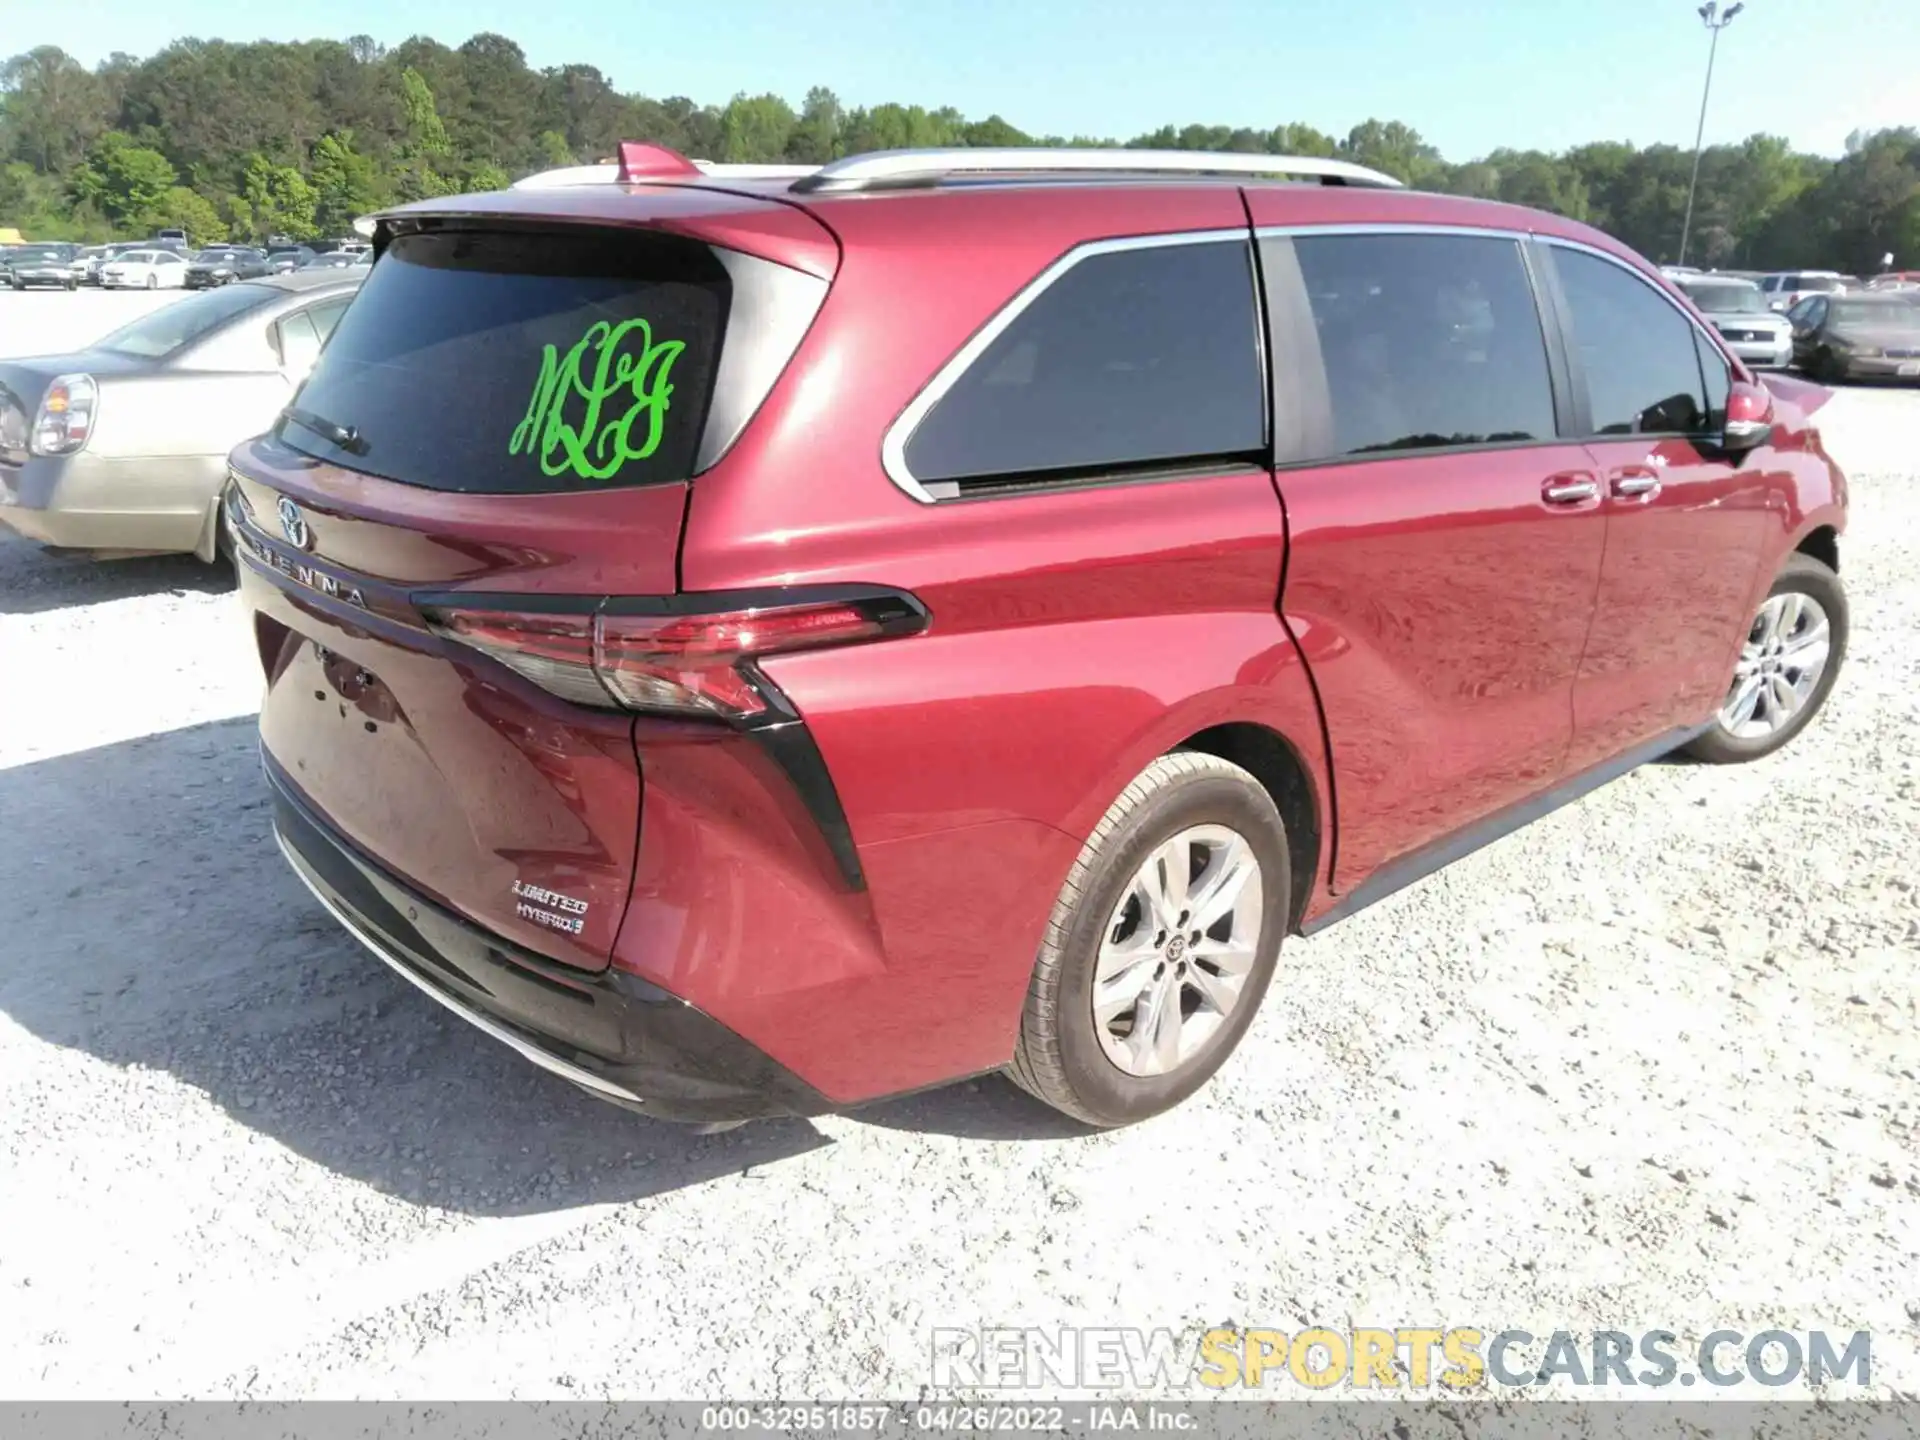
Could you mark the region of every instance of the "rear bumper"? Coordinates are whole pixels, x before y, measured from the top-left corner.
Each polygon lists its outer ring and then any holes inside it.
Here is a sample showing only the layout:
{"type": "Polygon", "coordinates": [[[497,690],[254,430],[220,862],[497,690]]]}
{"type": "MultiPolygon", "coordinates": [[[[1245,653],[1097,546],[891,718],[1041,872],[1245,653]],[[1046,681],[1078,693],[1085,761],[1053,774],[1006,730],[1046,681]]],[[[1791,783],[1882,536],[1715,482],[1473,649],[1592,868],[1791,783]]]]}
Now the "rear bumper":
{"type": "Polygon", "coordinates": [[[265,768],[274,799],[276,838],[297,875],[348,930],[401,976],[470,1023],[539,1065],[601,1096],[665,1121],[710,1122],[823,1113],[832,1103],[739,1036],[670,993],[619,970],[589,973],[539,958],[445,910],[388,875],[331,830],[269,758],[265,768]]]}
{"type": "Polygon", "coordinates": [[[219,457],[104,457],[85,451],[73,456],[30,457],[24,466],[0,468],[0,525],[44,545],[81,550],[132,554],[193,553],[211,562],[217,535],[219,481],[224,471],[219,457]]]}

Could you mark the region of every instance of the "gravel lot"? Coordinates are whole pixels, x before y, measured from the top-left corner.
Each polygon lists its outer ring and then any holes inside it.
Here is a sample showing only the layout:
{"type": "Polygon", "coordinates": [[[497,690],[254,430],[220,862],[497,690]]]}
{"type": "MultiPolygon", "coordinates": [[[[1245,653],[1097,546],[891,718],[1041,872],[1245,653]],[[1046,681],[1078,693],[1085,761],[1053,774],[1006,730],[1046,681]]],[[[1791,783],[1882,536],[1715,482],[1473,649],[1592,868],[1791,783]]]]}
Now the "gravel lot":
{"type": "MultiPolygon", "coordinates": [[[[1842,552],[1855,621],[1852,655],[1826,716],[1785,753],[1745,770],[1655,764],[1283,956],[1281,976],[1242,1052],[1209,1090],[1177,1114],[1119,1134],[1082,1135],[995,1079],[815,1123],[767,1123],[704,1139],[594,1102],[455,1021],[363,954],[290,877],[271,842],[252,729],[258,679],[230,594],[190,559],[95,567],[0,542],[0,1395],[12,1397],[915,1397],[929,1385],[931,1330],[946,1326],[1477,1325],[1485,1329],[1872,1330],[1874,1393],[1920,1394],[1920,1018],[1913,973],[1920,946],[1920,391],[1852,390],[1835,399],[1824,426],[1854,481],[1854,525],[1842,552]]],[[[0,295],[0,351],[72,349],[152,300],[88,294],[0,295]]]]}

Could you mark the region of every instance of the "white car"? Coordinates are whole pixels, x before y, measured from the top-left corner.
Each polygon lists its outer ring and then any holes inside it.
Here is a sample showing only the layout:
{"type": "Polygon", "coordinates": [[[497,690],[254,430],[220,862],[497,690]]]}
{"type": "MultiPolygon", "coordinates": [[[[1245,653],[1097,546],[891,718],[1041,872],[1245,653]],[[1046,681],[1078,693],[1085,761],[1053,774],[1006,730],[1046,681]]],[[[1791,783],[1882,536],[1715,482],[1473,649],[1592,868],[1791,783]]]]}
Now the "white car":
{"type": "Polygon", "coordinates": [[[142,249],[123,253],[102,265],[100,273],[102,288],[183,288],[187,269],[185,257],[167,249],[142,249]]]}
{"type": "Polygon", "coordinates": [[[1848,289],[1843,276],[1833,271],[1787,271],[1767,275],[1759,282],[1771,310],[1782,312],[1790,309],[1811,295],[1840,293],[1848,289]]]}

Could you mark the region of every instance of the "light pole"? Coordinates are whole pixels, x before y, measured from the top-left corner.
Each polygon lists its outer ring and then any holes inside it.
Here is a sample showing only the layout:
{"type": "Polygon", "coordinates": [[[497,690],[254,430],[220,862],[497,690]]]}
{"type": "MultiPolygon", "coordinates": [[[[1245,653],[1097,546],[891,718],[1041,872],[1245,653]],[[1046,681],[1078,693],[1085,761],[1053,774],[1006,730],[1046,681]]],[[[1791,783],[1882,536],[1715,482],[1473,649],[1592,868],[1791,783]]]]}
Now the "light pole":
{"type": "Polygon", "coordinates": [[[1734,3],[1721,13],[1714,0],[1709,0],[1699,8],[1698,13],[1711,34],[1709,58],[1696,137],[1696,144],[1684,223],[1677,264],[1685,264],[1698,181],[1706,116],[1719,34],[1744,8],[1744,0],[1734,3]]]}

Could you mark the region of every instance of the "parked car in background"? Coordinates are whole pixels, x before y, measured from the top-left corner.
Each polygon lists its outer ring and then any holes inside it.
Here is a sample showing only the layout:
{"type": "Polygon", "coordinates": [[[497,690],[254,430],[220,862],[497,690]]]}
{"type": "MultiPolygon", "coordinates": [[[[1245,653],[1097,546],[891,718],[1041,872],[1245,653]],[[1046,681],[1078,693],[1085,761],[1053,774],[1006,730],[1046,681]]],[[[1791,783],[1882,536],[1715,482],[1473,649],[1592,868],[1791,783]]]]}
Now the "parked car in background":
{"type": "Polygon", "coordinates": [[[371,251],[351,253],[336,251],[329,251],[316,255],[299,267],[304,270],[345,270],[362,269],[371,264],[372,258],[371,251]]]}
{"type": "Polygon", "coordinates": [[[306,245],[287,244],[283,245],[269,245],[266,252],[267,265],[270,273],[286,273],[300,268],[316,257],[316,252],[306,245]]]}
{"type": "Polygon", "coordinates": [[[85,247],[79,255],[80,282],[85,285],[100,285],[100,270],[109,259],[136,246],[122,242],[85,247]]]}
{"type": "Polygon", "coordinates": [[[1784,369],[1793,359],[1793,326],[1784,316],[1770,309],[1762,289],[1750,281],[1698,274],[1669,277],[1715,327],[1735,355],[1752,366],[1784,369]]]}
{"type": "Polygon", "coordinates": [[[101,268],[101,284],[104,289],[136,288],[153,289],[184,287],[187,268],[187,258],[171,250],[143,248],[125,252],[105,262],[101,268]]]}
{"type": "Polygon", "coordinates": [[[173,249],[183,253],[191,247],[186,230],[175,228],[164,228],[156,231],[149,244],[154,247],[173,249]]]}
{"type": "Polygon", "coordinates": [[[219,536],[216,500],[233,444],[264,429],[294,393],[360,282],[352,274],[287,276],[239,283],[191,295],[151,312],[78,353],[0,361],[0,524],[43,544],[114,554],[188,552],[213,561],[219,536]]]}
{"type": "Polygon", "coordinates": [[[184,283],[187,289],[202,289],[233,283],[238,280],[258,278],[270,273],[266,256],[261,251],[242,247],[228,246],[201,250],[193,257],[187,268],[184,283]]]}
{"type": "Polygon", "coordinates": [[[1899,290],[1920,287],[1920,271],[1893,271],[1874,276],[1867,283],[1867,289],[1878,290],[1888,289],[1899,290]]]}
{"type": "Polygon", "coordinates": [[[16,290],[40,287],[74,290],[79,284],[85,266],[80,258],[81,246],[72,243],[59,242],[23,245],[11,252],[4,262],[6,283],[16,290]]]}
{"type": "Polygon", "coordinates": [[[1793,327],[1794,364],[1818,380],[1833,381],[1874,378],[1920,379],[1920,308],[1902,294],[1862,290],[1851,294],[1819,295],[1802,300],[1787,316],[1793,327]]]}
{"type": "Polygon", "coordinates": [[[852,156],[796,180],[736,176],[635,144],[616,182],[428,200],[382,216],[370,274],[293,407],[232,455],[228,508],[250,643],[266,677],[259,732],[280,842],[297,875],[383,961],[469,1022],[576,1084],[651,1115],[711,1122],[837,1109],[996,1068],[1083,1123],[1121,1125],[1176,1105],[1208,1079],[1251,1025],[1286,934],[1313,932],[1660,753],[1747,761],[1788,743],[1823,705],[1844,655],[1848,610],[1836,568],[1847,490],[1808,416],[1828,393],[1785,376],[1760,382],[1650,265],[1601,232],[1550,213],[1423,193],[1339,160],[1137,151],[951,149],[852,156]]]}
{"type": "Polygon", "coordinates": [[[1779,311],[1788,310],[1810,295],[1837,293],[1846,288],[1843,278],[1835,271],[1789,271],[1770,274],[1761,279],[1761,288],[1767,297],[1770,308],[1779,311]]]}

